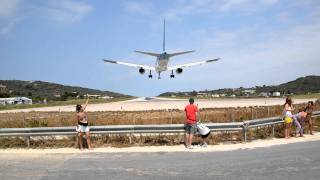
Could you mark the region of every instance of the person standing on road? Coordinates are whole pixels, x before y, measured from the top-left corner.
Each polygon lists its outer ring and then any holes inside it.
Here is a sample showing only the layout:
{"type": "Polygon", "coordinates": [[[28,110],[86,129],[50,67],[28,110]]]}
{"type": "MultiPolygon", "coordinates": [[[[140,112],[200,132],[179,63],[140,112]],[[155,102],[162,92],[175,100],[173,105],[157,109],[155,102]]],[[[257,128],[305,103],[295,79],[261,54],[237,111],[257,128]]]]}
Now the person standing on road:
{"type": "Polygon", "coordinates": [[[189,105],[188,105],[185,107],[186,119],[184,126],[185,132],[185,144],[186,148],[191,149],[192,149],[192,140],[194,135],[196,131],[196,127],[198,108],[195,104],[194,106],[194,100],[195,99],[191,98],[189,100],[189,105]]]}
{"type": "Polygon", "coordinates": [[[87,112],[85,112],[85,110],[88,104],[89,100],[89,96],[87,94],[87,99],[85,105],[76,104],[76,115],[77,125],[76,130],[78,133],[78,142],[81,150],[83,150],[83,141],[82,143],[83,133],[87,134],[86,135],[86,138],[88,147],[91,151],[92,147],[91,149],[90,135],[90,131],[88,125],[88,119],[87,112]]]}

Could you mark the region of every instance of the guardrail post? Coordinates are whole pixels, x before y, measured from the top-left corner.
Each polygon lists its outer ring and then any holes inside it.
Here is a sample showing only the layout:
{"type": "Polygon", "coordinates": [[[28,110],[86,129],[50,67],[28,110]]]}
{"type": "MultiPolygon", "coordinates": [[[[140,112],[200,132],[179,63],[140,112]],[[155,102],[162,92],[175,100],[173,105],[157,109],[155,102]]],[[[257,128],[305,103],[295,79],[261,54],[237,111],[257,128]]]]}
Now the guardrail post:
{"type": "Polygon", "coordinates": [[[132,134],[130,134],[129,137],[129,144],[132,144],[132,136],[131,138],[132,134]]]}
{"type": "Polygon", "coordinates": [[[275,125],[273,123],[272,126],[272,137],[273,139],[275,134],[274,133],[275,129],[275,125]]]}
{"type": "Polygon", "coordinates": [[[26,136],[27,147],[29,148],[30,146],[30,136],[26,136]]]}
{"type": "Polygon", "coordinates": [[[247,124],[244,123],[243,126],[243,141],[246,142],[247,142],[247,124]]]}

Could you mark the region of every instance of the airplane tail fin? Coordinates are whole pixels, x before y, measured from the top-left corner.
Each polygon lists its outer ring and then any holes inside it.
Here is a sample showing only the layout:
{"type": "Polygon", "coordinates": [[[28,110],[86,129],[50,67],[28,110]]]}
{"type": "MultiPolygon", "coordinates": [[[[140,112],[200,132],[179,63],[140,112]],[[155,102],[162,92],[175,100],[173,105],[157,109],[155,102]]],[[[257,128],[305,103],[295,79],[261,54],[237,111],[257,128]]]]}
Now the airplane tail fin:
{"type": "Polygon", "coordinates": [[[165,52],[165,20],[164,18],[163,25],[163,52],[165,52]]]}
{"type": "Polygon", "coordinates": [[[195,50],[191,50],[193,51],[187,51],[172,53],[168,54],[169,57],[171,57],[184,54],[195,52],[195,50]]]}

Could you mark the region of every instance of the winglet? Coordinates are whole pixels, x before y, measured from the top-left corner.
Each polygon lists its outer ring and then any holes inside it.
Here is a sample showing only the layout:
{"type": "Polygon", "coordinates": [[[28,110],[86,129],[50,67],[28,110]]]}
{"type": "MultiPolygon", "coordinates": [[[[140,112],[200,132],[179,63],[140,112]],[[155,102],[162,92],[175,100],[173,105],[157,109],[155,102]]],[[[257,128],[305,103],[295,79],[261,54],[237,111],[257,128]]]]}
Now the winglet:
{"type": "Polygon", "coordinates": [[[217,58],[215,59],[205,61],[208,62],[206,63],[217,61],[221,58],[217,58]]]}
{"type": "Polygon", "coordinates": [[[118,64],[117,63],[117,62],[112,60],[103,59],[103,61],[110,63],[118,64]]]}

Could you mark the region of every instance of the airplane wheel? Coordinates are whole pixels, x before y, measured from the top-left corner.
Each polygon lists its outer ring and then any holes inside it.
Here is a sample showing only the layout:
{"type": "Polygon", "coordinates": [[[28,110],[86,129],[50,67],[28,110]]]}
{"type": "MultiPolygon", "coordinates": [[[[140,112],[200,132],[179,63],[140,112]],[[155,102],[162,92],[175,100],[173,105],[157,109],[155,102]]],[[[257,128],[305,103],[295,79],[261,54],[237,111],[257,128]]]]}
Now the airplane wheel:
{"type": "Polygon", "coordinates": [[[152,75],[147,76],[149,77],[150,80],[152,77],[152,75]]]}
{"type": "Polygon", "coordinates": [[[170,75],[171,78],[174,78],[176,76],[174,75],[170,75]]]}

